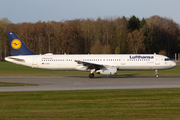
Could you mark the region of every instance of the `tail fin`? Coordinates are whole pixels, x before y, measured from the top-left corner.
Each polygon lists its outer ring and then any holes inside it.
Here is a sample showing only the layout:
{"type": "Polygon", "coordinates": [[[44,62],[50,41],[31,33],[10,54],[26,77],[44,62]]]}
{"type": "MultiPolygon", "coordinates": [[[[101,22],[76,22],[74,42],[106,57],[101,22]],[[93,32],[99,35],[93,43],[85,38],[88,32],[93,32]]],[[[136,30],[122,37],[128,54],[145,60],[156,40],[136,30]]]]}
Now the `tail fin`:
{"type": "Polygon", "coordinates": [[[13,55],[13,56],[22,55],[33,55],[35,54],[31,52],[22,41],[14,32],[8,32],[8,34],[7,32],[8,36],[11,48],[13,55]]]}

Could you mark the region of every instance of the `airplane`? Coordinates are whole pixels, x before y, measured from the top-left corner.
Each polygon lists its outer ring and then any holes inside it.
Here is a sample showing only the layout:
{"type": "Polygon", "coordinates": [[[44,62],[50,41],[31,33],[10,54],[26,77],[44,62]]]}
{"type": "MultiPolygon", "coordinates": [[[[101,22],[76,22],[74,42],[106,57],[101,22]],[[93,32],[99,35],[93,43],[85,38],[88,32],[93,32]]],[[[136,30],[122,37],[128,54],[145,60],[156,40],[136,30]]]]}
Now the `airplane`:
{"type": "Polygon", "coordinates": [[[159,77],[158,72],[158,70],[174,68],[177,64],[168,57],[163,55],[153,54],[77,54],[79,55],[73,54],[59,54],[55,55],[51,53],[47,53],[43,55],[37,55],[31,52],[18,36],[13,32],[7,32],[13,56],[4,57],[6,61],[22,65],[27,66],[34,68],[46,69],[51,70],[73,70],[90,71],[89,78],[93,78],[94,76],[94,71],[98,74],[107,75],[115,75],[117,72],[117,70],[155,70],[155,77],[159,77]]]}

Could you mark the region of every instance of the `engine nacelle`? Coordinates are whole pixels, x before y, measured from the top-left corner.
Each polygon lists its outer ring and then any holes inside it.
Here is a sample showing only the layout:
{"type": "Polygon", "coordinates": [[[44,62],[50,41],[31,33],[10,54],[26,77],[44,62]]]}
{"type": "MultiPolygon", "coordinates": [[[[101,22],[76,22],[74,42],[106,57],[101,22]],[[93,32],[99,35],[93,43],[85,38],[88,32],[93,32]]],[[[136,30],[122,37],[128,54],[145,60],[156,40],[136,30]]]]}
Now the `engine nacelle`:
{"type": "Polygon", "coordinates": [[[87,67],[85,66],[78,66],[74,69],[78,70],[87,71],[87,67]]]}
{"type": "Polygon", "coordinates": [[[112,75],[117,74],[117,68],[115,67],[106,67],[108,68],[103,68],[99,70],[95,71],[98,73],[96,74],[108,75],[112,75]]]}

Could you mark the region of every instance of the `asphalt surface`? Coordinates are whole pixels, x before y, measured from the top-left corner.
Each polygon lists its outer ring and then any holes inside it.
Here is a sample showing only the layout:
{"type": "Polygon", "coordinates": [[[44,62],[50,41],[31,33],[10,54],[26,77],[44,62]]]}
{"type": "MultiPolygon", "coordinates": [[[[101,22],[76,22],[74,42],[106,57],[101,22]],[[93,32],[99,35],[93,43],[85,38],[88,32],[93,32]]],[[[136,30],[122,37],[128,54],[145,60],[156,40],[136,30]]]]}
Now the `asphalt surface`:
{"type": "Polygon", "coordinates": [[[38,86],[27,86],[7,87],[0,87],[0,92],[15,91],[43,91],[62,90],[89,90],[108,89],[142,89],[161,88],[180,88],[180,77],[161,77],[157,78],[153,77],[121,77],[117,76],[103,77],[96,77],[92,79],[91,79],[87,77],[65,77],[59,76],[61,77],[51,76],[4,76],[0,76],[0,82],[24,83],[38,84],[36,85],[38,86]]]}

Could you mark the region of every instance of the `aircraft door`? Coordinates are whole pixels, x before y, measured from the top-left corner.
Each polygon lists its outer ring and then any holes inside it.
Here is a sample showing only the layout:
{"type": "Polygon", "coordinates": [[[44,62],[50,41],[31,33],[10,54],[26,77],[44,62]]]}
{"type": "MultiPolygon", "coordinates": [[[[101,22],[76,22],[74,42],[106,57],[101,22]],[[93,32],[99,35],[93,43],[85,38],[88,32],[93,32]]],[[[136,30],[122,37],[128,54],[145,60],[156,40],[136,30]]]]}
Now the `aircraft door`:
{"type": "Polygon", "coordinates": [[[160,57],[159,56],[155,56],[155,65],[160,65],[160,57]]]}
{"type": "Polygon", "coordinates": [[[38,66],[37,65],[37,59],[38,58],[34,57],[32,59],[32,67],[38,66]]]}
{"type": "Polygon", "coordinates": [[[124,57],[121,62],[121,65],[125,65],[126,63],[126,61],[124,57]]]}

